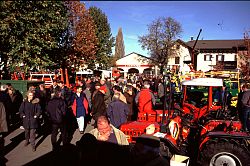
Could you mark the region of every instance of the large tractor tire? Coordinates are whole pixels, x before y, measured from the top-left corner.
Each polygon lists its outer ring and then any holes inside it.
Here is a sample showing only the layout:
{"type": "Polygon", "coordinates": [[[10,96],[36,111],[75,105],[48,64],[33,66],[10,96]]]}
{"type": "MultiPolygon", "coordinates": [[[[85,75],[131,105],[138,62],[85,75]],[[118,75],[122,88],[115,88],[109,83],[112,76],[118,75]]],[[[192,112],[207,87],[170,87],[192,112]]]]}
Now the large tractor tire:
{"type": "Polygon", "coordinates": [[[202,150],[201,152],[200,159],[200,164],[203,166],[250,166],[250,160],[249,162],[250,157],[250,153],[243,146],[236,142],[222,141],[223,140],[219,141],[209,141],[202,150]]]}

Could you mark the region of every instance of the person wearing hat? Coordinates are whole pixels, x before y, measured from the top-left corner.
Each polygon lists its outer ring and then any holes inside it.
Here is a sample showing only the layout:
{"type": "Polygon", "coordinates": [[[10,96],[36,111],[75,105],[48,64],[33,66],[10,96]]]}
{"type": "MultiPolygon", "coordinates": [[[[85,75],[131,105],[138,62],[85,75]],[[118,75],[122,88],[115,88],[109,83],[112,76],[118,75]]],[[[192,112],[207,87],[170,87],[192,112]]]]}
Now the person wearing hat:
{"type": "Polygon", "coordinates": [[[96,121],[98,116],[105,115],[107,114],[106,106],[104,100],[104,95],[106,91],[106,88],[104,86],[100,86],[100,88],[96,90],[92,96],[92,109],[90,115],[92,116],[95,121],[94,125],[96,128],[96,121]]]}
{"type": "Polygon", "coordinates": [[[154,94],[152,93],[150,89],[150,85],[148,81],[144,81],[144,85],[140,92],[136,94],[135,101],[138,106],[139,112],[142,113],[148,113],[152,112],[153,109],[153,105],[154,107],[156,101],[155,100],[154,94]]]}

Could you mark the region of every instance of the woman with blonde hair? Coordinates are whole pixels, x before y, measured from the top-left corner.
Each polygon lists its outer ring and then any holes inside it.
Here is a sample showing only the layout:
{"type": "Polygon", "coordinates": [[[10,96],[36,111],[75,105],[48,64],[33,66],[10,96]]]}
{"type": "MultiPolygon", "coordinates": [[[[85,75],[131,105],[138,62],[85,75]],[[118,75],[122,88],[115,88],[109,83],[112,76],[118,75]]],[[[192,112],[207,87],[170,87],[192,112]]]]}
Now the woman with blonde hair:
{"type": "Polygon", "coordinates": [[[27,146],[29,143],[30,141],[32,148],[33,153],[36,149],[35,144],[36,130],[39,126],[39,121],[38,117],[39,117],[41,113],[41,109],[38,98],[34,98],[34,92],[30,91],[28,91],[27,94],[27,99],[24,100],[21,105],[19,109],[20,116],[23,120],[23,126],[25,130],[25,144],[23,145],[27,146]]]}

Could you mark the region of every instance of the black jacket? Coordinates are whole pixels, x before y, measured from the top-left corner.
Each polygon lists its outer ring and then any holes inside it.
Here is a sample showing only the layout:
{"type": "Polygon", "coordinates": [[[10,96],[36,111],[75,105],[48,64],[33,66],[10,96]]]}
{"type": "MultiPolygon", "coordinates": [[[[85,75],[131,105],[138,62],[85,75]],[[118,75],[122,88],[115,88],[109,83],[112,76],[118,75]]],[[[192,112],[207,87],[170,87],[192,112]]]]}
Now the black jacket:
{"type": "Polygon", "coordinates": [[[63,99],[61,98],[57,98],[55,97],[51,99],[48,103],[46,107],[46,112],[48,113],[49,119],[53,124],[61,124],[63,121],[64,117],[66,113],[66,109],[67,109],[66,105],[63,99]]]}
{"type": "Polygon", "coordinates": [[[94,119],[95,119],[99,116],[102,115],[106,115],[107,113],[106,106],[104,100],[104,94],[102,94],[98,89],[97,92],[93,94],[92,99],[92,114],[94,119]]]}
{"type": "Polygon", "coordinates": [[[26,129],[35,129],[39,127],[39,122],[38,120],[41,113],[41,108],[39,102],[39,100],[40,99],[36,98],[30,102],[27,100],[23,101],[19,109],[20,117],[23,118],[23,127],[26,129]]]}

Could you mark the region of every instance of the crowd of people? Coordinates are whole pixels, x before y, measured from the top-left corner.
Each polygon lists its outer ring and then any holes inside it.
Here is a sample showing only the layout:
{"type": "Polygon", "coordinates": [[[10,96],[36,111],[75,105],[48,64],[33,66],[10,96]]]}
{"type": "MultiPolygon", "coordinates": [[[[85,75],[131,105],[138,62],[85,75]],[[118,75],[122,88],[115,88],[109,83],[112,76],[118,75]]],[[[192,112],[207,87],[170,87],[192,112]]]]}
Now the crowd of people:
{"type": "Polygon", "coordinates": [[[1,85],[0,99],[1,117],[1,136],[8,132],[12,131],[18,127],[24,129],[25,137],[24,147],[30,144],[33,152],[36,152],[36,134],[43,134],[49,130],[51,137],[52,150],[56,150],[60,147],[61,141],[63,146],[70,144],[74,133],[77,128],[80,134],[84,134],[87,124],[91,123],[91,118],[95,122],[91,124],[94,128],[94,130],[89,132],[95,136],[97,140],[109,140],[118,144],[128,145],[126,137],[119,129],[122,124],[128,121],[136,120],[138,112],[149,112],[154,107],[155,101],[155,97],[154,93],[158,89],[158,85],[152,84],[156,82],[149,79],[145,80],[143,77],[135,82],[129,79],[126,83],[117,81],[118,82],[110,82],[109,80],[97,78],[79,80],[74,87],[67,87],[62,80],[53,80],[53,85],[48,89],[45,88],[44,84],[41,84],[37,87],[33,86],[29,87],[28,91],[24,96],[10,84],[5,85],[1,85]],[[101,130],[98,117],[103,117],[107,119],[110,127],[101,130]],[[60,132],[60,137],[58,141],[58,135],[60,132]]]}
{"type": "MultiPolygon", "coordinates": [[[[95,128],[89,132],[98,141],[103,141],[120,145],[129,145],[124,133],[118,129],[124,122],[137,120],[138,113],[149,113],[153,111],[156,105],[156,97],[162,103],[164,102],[165,94],[162,77],[158,78],[145,78],[141,77],[136,80],[128,79],[125,81],[111,81],[107,79],[94,78],[85,78],[77,82],[75,86],[71,87],[67,87],[62,80],[53,80],[53,85],[48,89],[45,88],[44,84],[40,84],[38,88],[33,86],[30,87],[24,99],[19,91],[14,88],[11,84],[1,85],[0,98],[0,106],[1,128],[0,133],[7,132],[17,125],[25,130],[25,141],[24,146],[31,145],[32,151],[36,152],[36,142],[35,144],[36,133],[41,132],[41,126],[48,126],[44,130],[50,130],[51,138],[52,150],[55,151],[60,147],[60,142],[57,138],[60,131],[60,139],[63,145],[69,145],[77,128],[80,134],[84,134],[87,124],[90,124],[92,119],[95,122],[91,125],[95,128]]],[[[250,103],[250,92],[247,85],[242,85],[242,93],[239,94],[238,108],[244,131],[249,131],[250,103]]]]}

